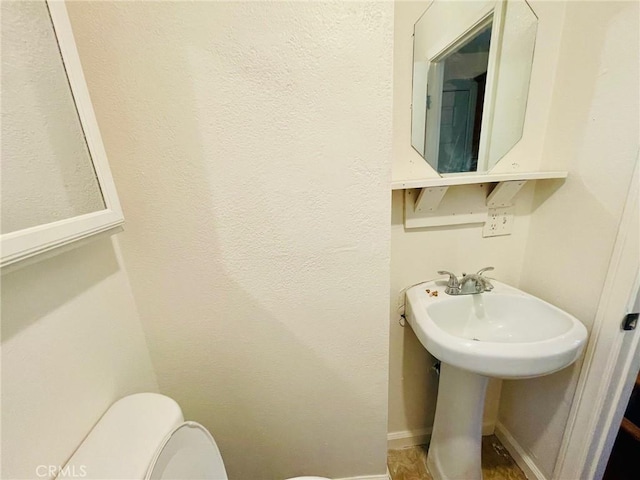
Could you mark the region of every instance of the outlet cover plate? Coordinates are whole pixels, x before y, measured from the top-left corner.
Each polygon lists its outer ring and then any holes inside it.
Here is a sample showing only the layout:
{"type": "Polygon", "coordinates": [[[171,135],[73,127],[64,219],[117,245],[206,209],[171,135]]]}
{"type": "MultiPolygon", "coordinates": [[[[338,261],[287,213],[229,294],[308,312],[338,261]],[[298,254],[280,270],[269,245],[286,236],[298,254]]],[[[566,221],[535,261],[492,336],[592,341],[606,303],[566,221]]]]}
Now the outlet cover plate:
{"type": "Polygon", "coordinates": [[[512,233],[514,220],[513,207],[499,207],[497,208],[489,208],[487,214],[487,219],[483,229],[483,237],[488,237],[508,235],[512,233]]]}

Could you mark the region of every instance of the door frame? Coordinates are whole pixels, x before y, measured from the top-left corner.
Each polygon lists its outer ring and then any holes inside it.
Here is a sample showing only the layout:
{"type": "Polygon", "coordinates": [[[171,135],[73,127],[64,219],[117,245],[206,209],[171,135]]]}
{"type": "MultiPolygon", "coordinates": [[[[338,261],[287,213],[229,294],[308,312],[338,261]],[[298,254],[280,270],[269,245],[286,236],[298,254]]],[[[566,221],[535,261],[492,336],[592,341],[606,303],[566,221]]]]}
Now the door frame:
{"type": "Polygon", "coordinates": [[[636,157],[636,164],[609,267],[591,333],[564,436],[553,474],[554,479],[579,478],[585,480],[600,479],[604,472],[640,363],[640,329],[626,332],[621,329],[621,323],[625,315],[630,312],[637,297],[640,284],[640,246],[639,179],[640,174],[639,153],[636,157]]]}

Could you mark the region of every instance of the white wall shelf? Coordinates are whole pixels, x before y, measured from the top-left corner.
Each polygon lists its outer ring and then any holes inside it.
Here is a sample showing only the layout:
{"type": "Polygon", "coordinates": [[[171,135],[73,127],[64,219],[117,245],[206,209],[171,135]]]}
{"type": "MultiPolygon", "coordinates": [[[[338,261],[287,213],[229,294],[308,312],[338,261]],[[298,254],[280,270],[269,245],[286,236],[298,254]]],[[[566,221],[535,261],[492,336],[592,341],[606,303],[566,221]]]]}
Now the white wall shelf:
{"type": "MultiPolygon", "coordinates": [[[[495,216],[499,213],[512,219],[512,209],[516,195],[528,181],[551,179],[565,179],[568,174],[562,171],[551,171],[549,172],[539,172],[488,174],[458,174],[434,178],[427,178],[392,183],[392,188],[405,191],[404,220],[405,228],[418,228],[476,223],[485,223],[491,215],[495,216]]],[[[505,235],[510,233],[510,229],[503,232],[489,232],[485,236],[505,235]]]]}
{"type": "Polygon", "coordinates": [[[479,173],[465,174],[451,174],[438,177],[400,180],[392,181],[392,190],[399,190],[417,188],[477,184],[490,183],[495,183],[508,181],[527,180],[550,179],[562,179],[567,177],[568,172],[564,171],[544,171],[540,172],[497,173],[477,174],[479,173]]]}

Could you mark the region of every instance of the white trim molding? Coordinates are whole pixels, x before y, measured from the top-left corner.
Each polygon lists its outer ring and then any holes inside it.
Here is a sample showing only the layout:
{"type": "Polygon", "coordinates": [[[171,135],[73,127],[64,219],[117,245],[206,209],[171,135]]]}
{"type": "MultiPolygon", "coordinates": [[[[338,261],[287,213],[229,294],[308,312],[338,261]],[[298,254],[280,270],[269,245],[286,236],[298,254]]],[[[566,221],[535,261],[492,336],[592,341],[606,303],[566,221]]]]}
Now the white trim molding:
{"type": "Polygon", "coordinates": [[[336,480],[391,480],[390,474],[389,474],[387,469],[387,474],[375,475],[356,476],[354,477],[346,477],[338,479],[333,479],[336,480]]]}
{"type": "Polygon", "coordinates": [[[432,432],[432,427],[421,429],[392,432],[387,435],[388,449],[399,449],[429,443],[432,432]]]}
{"type": "MultiPolygon", "coordinates": [[[[419,445],[429,444],[432,432],[432,427],[428,427],[422,429],[408,430],[392,432],[387,434],[388,449],[399,449],[419,445]]],[[[482,435],[485,436],[494,434],[496,426],[492,421],[484,421],[482,427],[482,435]]]]}
{"type": "Polygon", "coordinates": [[[507,449],[511,456],[529,480],[549,480],[545,476],[539,469],[530,454],[522,447],[505,427],[502,423],[497,422],[495,430],[495,434],[502,444],[507,449]]]}

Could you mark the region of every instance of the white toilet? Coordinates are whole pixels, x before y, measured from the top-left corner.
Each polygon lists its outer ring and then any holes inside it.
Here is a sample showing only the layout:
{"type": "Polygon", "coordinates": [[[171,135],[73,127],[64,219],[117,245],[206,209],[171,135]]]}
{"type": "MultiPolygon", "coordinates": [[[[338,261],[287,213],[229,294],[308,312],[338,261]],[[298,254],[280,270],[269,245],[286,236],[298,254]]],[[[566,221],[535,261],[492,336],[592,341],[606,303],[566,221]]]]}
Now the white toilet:
{"type": "MultiPolygon", "coordinates": [[[[113,404],[107,411],[79,447],[66,465],[62,468],[58,479],[81,478],[85,479],[136,480],[228,480],[221,454],[212,436],[203,426],[195,422],[185,421],[179,405],[169,397],[153,393],[142,393],[125,397],[113,404]]],[[[289,480],[329,480],[323,477],[297,477],[289,480]]]]}

